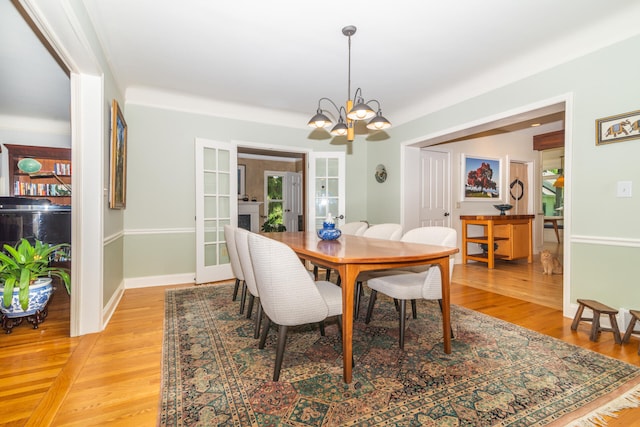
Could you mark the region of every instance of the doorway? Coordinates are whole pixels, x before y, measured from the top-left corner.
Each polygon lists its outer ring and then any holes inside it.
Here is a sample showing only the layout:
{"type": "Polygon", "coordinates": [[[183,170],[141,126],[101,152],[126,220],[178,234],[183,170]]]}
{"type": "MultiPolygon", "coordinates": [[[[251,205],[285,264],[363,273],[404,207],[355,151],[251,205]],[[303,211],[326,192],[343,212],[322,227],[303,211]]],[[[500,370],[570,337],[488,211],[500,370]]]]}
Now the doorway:
{"type": "Polygon", "coordinates": [[[284,224],[289,232],[291,225],[287,228],[285,221],[293,221],[289,218],[285,219],[283,214],[286,209],[291,209],[301,216],[303,225],[306,217],[304,208],[306,200],[306,191],[307,175],[306,166],[308,154],[301,152],[259,148],[259,144],[249,146],[245,145],[237,147],[237,164],[243,168],[244,174],[244,194],[238,194],[238,204],[240,208],[251,205],[256,207],[258,218],[258,225],[251,231],[271,230],[272,225],[284,224]],[[298,206],[292,208],[283,205],[283,201],[291,198],[282,193],[286,188],[290,187],[289,182],[294,181],[293,176],[299,181],[296,187],[300,190],[298,206]],[[289,177],[285,186],[285,176],[289,177]],[[270,182],[269,176],[273,177],[270,182]]]}
{"type": "Polygon", "coordinates": [[[304,231],[302,193],[302,173],[296,172],[264,171],[264,178],[265,187],[264,194],[264,214],[266,217],[266,223],[271,228],[279,229],[282,225],[286,231],[304,231]]]}
{"type": "MultiPolygon", "coordinates": [[[[565,135],[564,196],[564,232],[567,237],[570,233],[569,213],[571,209],[570,196],[570,169],[572,104],[570,94],[534,104],[525,106],[488,117],[481,121],[475,121],[467,126],[462,125],[455,128],[428,135],[418,142],[408,143],[402,146],[401,163],[400,167],[403,171],[402,198],[402,224],[407,228],[415,227],[419,224],[415,202],[417,195],[408,183],[415,182],[416,176],[420,176],[422,166],[415,159],[419,150],[428,147],[441,146],[448,143],[511,131],[528,127],[537,122],[545,123],[545,120],[557,120],[560,116],[564,122],[565,135]]],[[[562,296],[558,297],[561,301],[558,305],[562,307],[565,314],[570,312],[569,290],[570,276],[570,248],[563,239],[562,246],[564,273],[562,279],[562,296]]],[[[536,192],[535,200],[529,202],[536,216],[535,225],[542,230],[543,216],[539,197],[536,192]]],[[[452,211],[454,227],[459,227],[460,222],[456,221],[457,211],[460,205],[457,201],[452,211]]],[[[539,182],[538,171],[529,170],[527,174],[530,179],[539,182]]],[[[537,239],[536,248],[540,249],[542,245],[542,239],[537,239]]]]}

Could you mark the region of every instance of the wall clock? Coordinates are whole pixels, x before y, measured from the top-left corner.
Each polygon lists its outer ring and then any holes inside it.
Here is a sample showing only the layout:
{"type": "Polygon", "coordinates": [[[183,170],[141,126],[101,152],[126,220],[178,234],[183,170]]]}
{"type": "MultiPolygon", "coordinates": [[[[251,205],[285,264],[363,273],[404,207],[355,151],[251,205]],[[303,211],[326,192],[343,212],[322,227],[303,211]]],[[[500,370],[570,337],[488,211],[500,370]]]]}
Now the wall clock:
{"type": "Polygon", "coordinates": [[[376,166],[375,173],[375,177],[377,182],[379,183],[383,183],[386,181],[387,177],[387,172],[385,166],[382,164],[380,164],[376,166]]]}

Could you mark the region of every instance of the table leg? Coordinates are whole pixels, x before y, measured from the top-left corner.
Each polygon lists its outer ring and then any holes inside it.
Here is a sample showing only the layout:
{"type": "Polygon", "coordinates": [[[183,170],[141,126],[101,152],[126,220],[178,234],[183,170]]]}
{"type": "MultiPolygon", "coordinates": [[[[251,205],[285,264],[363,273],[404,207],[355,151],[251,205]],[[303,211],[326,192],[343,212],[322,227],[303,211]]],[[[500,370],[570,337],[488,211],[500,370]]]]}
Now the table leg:
{"type": "Polygon", "coordinates": [[[462,262],[463,264],[467,264],[467,250],[468,252],[467,243],[467,224],[466,220],[462,220],[462,262]]]}
{"type": "Polygon", "coordinates": [[[341,278],[342,300],[342,333],[343,355],[343,378],[345,383],[350,383],[352,380],[352,368],[353,354],[352,349],[354,301],[355,284],[359,272],[356,267],[349,265],[340,265],[338,269],[341,278]]]}
{"type": "Polygon", "coordinates": [[[560,243],[560,239],[559,235],[558,224],[557,220],[552,220],[555,233],[557,240],[558,243],[560,243]]]}
{"type": "Polygon", "coordinates": [[[494,229],[494,225],[493,221],[488,221],[486,228],[487,228],[488,243],[488,260],[487,258],[488,269],[494,269],[495,263],[495,250],[494,229]]]}
{"type": "Polygon", "coordinates": [[[442,296],[442,317],[444,345],[444,351],[446,354],[450,354],[452,350],[451,341],[451,330],[450,307],[450,283],[449,266],[450,260],[448,256],[437,261],[440,268],[441,274],[442,296]]]}

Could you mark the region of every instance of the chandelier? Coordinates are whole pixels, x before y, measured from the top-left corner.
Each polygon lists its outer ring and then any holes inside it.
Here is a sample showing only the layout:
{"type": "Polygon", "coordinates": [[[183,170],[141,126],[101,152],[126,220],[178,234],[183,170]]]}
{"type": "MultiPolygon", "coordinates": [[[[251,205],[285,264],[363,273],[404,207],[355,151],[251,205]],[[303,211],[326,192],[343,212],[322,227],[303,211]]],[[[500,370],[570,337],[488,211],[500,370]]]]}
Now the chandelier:
{"type": "Polygon", "coordinates": [[[391,127],[391,123],[387,119],[382,116],[380,102],[374,99],[365,102],[360,87],[355,92],[353,98],[351,98],[351,37],[357,30],[355,26],[351,25],[343,28],[342,33],[348,37],[348,78],[346,107],[342,106],[338,107],[336,103],[329,98],[323,97],[319,99],[317,111],[308,123],[309,126],[315,128],[321,128],[329,126],[333,123],[326,114],[328,111],[321,108],[322,101],[326,101],[335,108],[338,115],[338,120],[336,125],[331,129],[330,133],[335,136],[342,136],[346,135],[348,141],[353,141],[355,136],[354,121],[367,120],[371,119],[366,126],[369,130],[382,130],[391,127]],[[368,104],[377,103],[377,111],[372,109],[368,104]]]}

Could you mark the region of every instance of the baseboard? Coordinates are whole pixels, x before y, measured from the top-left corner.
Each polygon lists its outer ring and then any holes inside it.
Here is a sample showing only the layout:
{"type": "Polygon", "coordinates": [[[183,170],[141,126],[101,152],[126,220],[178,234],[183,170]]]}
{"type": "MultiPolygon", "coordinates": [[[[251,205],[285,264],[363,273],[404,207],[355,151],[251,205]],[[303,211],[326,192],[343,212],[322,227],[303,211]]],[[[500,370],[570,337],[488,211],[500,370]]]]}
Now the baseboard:
{"type": "Polygon", "coordinates": [[[121,283],[116,290],[106,305],[103,309],[102,318],[102,329],[104,329],[110,320],[124,294],[124,282],[121,283]]]}
{"type": "Polygon", "coordinates": [[[169,275],[140,277],[132,278],[128,278],[124,280],[124,289],[144,288],[147,287],[162,286],[182,284],[191,284],[195,283],[195,273],[185,273],[181,274],[169,275]]]}

